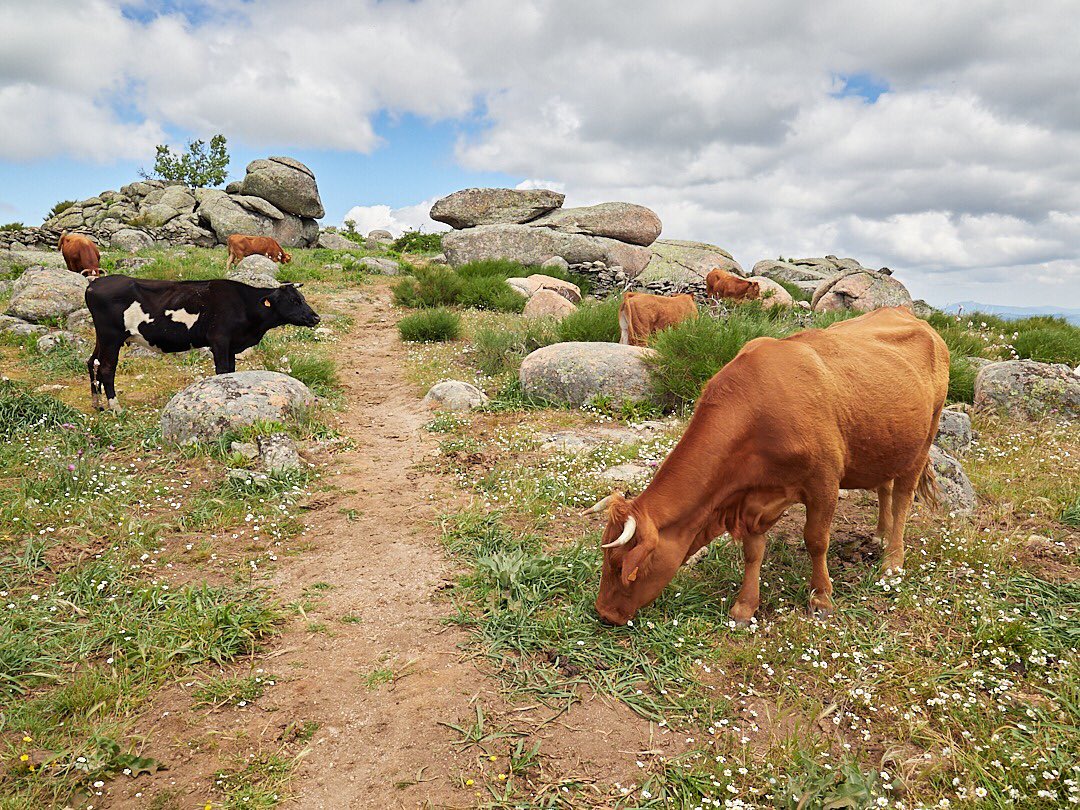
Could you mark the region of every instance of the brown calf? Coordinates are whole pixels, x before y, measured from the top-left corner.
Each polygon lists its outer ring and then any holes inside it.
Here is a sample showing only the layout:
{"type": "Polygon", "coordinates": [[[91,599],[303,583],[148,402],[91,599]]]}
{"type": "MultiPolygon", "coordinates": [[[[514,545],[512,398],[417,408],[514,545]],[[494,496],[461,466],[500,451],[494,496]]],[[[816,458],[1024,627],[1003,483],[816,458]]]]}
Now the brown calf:
{"type": "Polygon", "coordinates": [[[58,243],[58,247],[65,261],[68,270],[79,273],[91,279],[104,274],[100,267],[100,253],[98,247],[89,237],[79,234],[72,234],[65,231],[61,236],[58,243]]]}
{"type": "Polygon", "coordinates": [[[707,297],[717,300],[722,298],[737,301],[746,301],[758,299],[761,294],[759,285],[755,282],[749,281],[719,268],[714,268],[706,277],[707,297]]]}
{"type": "Polygon", "coordinates": [[[285,252],[277,241],[270,237],[234,234],[229,236],[227,241],[228,251],[228,257],[226,265],[226,271],[244,258],[251,255],[262,255],[278,263],[286,264],[291,261],[291,255],[285,252]]]}

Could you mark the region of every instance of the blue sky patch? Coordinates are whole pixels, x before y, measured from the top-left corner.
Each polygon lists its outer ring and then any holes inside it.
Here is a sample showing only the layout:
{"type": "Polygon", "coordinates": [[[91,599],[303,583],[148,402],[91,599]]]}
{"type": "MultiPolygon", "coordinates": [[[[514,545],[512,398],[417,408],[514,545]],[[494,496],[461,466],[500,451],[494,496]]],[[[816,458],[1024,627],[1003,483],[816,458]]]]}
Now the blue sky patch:
{"type": "Polygon", "coordinates": [[[835,77],[842,85],[838,91],[832,92],[832,96],[837,98],[858,97],[871,104],[875,103],[882,94],[890,91],[890,86],[886,80],[866,72],[860,72],[851,74],[839,74],[835,77]]]}

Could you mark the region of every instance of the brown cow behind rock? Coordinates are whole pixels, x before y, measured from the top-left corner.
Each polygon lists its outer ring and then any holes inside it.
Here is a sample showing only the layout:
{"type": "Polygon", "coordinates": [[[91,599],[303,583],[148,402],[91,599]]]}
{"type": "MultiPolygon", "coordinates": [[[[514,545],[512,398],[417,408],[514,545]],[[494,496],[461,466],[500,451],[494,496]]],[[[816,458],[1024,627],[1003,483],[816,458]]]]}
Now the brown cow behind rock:
{"type": "Polygon", "coordinates": [[[715,268],[706,276],[707,297],[718,300],[722,298],[737,301],[746,301],[759,299],[761,295],[760,287],[757,282],[749,281],[719,268],[715,268]]]}
{"type": "Polygon", "coordinates": [[[646,345],[648,337],[653,334],[690,318],[697,317],[698,311],[693,296],[686,294],[669,297],[644,293],[625,292],[619,308],[620,343],[638,346],[646,345]]]}
{"type": "Polygon", "coordinates": [[[73,234],[65,231],[61,235],[58,243],[58,247],[65,261],[68,270],[92,279],[104,274],[100,266],[100,252],[93,240],[86,236],[79,234],[73,234]]]}
{"type": "Polygon", "coordinates": [[[262,255],[280,264],[288,264],[291,260],[291,254],[285,252],[277,241],[271,237],[234,234],[227,238],[228,257],[225,269],[229,269],[244,258],[251,255],[262,255]]]}
{"type": "Polygon", "coordinates": [[[904,307],[878,310],[824,329],[805,330],[783,339],[759,338],[751,341],[707,383],[684,435],[657,471],[649,486],[632,501],[614,492],[589,511],[610,507],[603,539],[604,557],[596,610],[606,622],[623,625],[658,596],[685,560],[726,531],[744,547],[743,586],[729,614],[735,621],[748,622],[759,605],[759,574],[766,543],[765,534],[793,503],[806,504],[805,544],[812,561],[810,607],[826,613],[832,609],[832,586],[825,560],[840,488],[876,490],[880,504],[876,535],[884,541],[884,570],[902,569],[904,558],[903,533],[915,492],[932,500],[936,487],[928,458],[949,384],[949,351],[939,334],[904,307]]]}

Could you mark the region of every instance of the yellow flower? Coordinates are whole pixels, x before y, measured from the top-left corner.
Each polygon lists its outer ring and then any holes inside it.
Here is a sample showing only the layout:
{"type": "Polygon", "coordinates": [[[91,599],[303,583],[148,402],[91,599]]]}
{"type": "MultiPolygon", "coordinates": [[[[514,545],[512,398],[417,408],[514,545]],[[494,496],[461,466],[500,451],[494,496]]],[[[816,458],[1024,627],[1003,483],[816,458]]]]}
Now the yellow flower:
{"type": "Polygon", "coordinates": [[[28,743],[32,741],[31,737],[27,736],[25,736],[21,739],[24,743],[28,743]]]}
{"type": "Polygon", "coordinates": [[[20,761],[25,762],[29,761],[29,755],[27,754],[22,754],[20,757],[20,761]]]}
{"type": "Polygon", "coordinates": [[[503,773],[502,773],[498,775],[498,779],[501,780],[506,780],[507,778],[507,774],[503,773]]]}
{"type": "Polygon", "coordinates": [[[496,761],[497,757],[494,755],[490,755],[488,760],[493,762],[496,761]]]}
{"type": "Polygon", "coordinates": [[[472,786],[474,783],[474,779],[467,779],[465,783],[467,787],[468,786],[472,786]]]}

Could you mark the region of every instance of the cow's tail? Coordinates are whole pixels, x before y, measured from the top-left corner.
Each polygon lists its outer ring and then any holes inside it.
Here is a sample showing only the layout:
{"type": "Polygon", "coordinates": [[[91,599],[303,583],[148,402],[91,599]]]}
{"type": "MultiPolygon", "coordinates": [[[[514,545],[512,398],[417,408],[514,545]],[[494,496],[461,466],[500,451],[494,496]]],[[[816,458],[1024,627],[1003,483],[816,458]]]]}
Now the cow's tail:
{"type": "Polygon", "coordinates": [[[928,456],[923,470],[916,487],[916,494],[920,500],[935,508],[939,505],[939,489],[937,484],[932,461],[928,456]]]}

